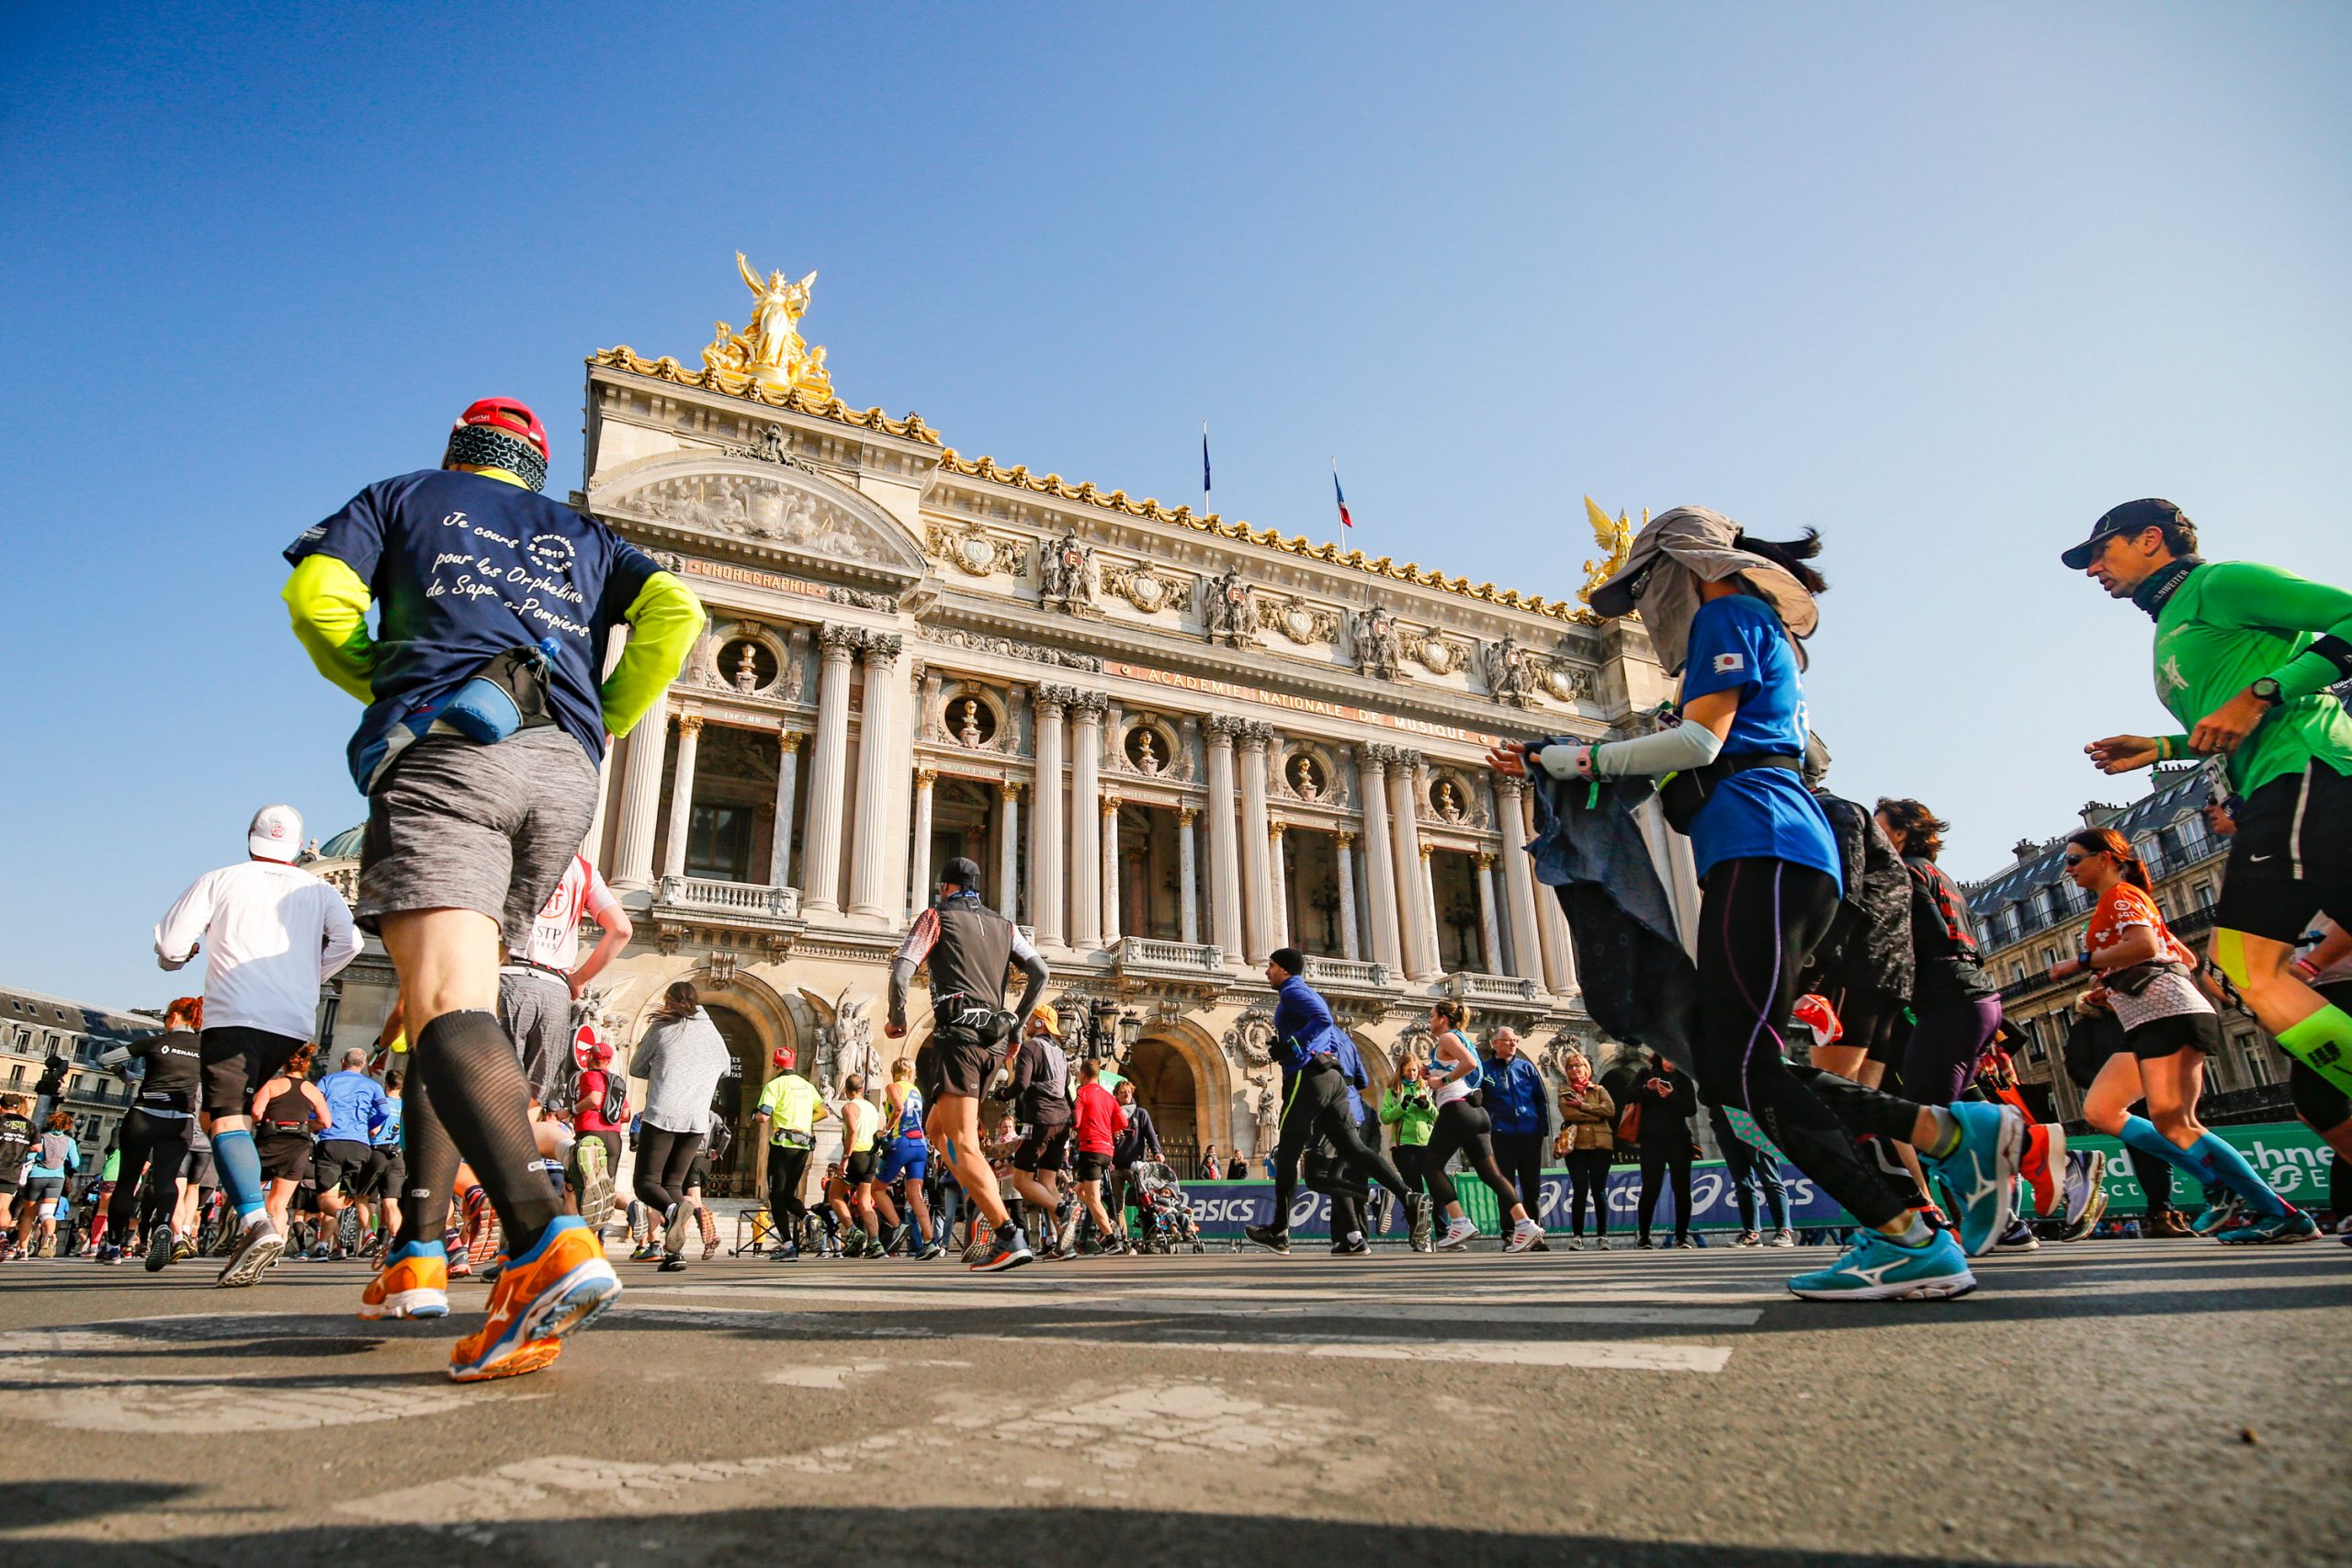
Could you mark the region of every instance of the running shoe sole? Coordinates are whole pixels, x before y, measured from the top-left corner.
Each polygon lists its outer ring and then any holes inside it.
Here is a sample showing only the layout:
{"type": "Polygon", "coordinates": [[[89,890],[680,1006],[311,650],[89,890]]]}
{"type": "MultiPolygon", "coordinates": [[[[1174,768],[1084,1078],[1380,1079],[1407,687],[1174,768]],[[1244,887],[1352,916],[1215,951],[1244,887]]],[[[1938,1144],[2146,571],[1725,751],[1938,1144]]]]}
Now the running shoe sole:
{"type": "Polygon", "coordinates": [[[1862,1302],[1951,1300],[1969,1293],[1977,1287],[1977,1280],[1971,1272],[1959,1275],[1851,1289],[1805,1290],[1790,1283],[1791,1293],[1802,1299],[1816,1301],[1856,1301],[1862,1302]]]}
{"type": "Polygon", "coordinates": [[[2104,1151],[2087,1151],[2086,1167],[2087,1197],[2081,1213],[2068,1220],[2060,1238],[2067,1242],[2078,1241],[2089,1235],[2106,1213],[2109,1201],[2105,1182],[2107,1160],[2104,1151]]]}
{"type": "Polygon", "coordinates": [[[395,1319],[424,1319],[446,1317],[450,1313],[446,1291],[424,1288],[390,1293],[380,1303],[362,1303],[356,1315],[363,1320],[395,1319]]]}
{"type": "Polygon", "coordinates": [[[999,1272],[1020,1267],[1035,1260],[1035,1255],[1025,1247],[990,1255],[970,1266],[972,1272],[999,1272]]]}
{"type": "Polygon", "coordinates": [[[1481,1234],[1474,1228],[1461,1232],[1450,1230],[1437,1239],[1434,1244],[1436,1250],[1457,1250],[1480,1237],[1481,1234]]]}
{"type": "Polygon", "coordinates": [[[611,1173],[605,1163],[604,1147],[599,1138],[582,1137],[575,1147],[575,1162],[580,1187],[580,1213],[589,1228],[600,1235],[611,1213],[613,1190],[611,1173]]]}
{"type": "Polygon", "coordinates": [[[176,1258],[176,1238],[167,1230],[162,1237],[149,1244],[144,1260],[145,1270],[150,1273],[159,1272],[176,1258]]]}
{"type": "Polygon", "coordinates": [[[555,1359],[562,1338],[592,1325],[621,1294],[622,1286],[607,1263],[599,1256],[581,1263],[540,1294],[509,1329],[503,1342],[520,1344],[507,1354],[464,1368],[452,1364],[447,1373],[451,1381],[462,1382],[484,1381],[537,1371],[555,1359]]]}
{"type": "Polygon", "coordinates": [[[1524,1237],[1515,1234],[1506,1241],[1503,1250],[1506,1254],[1518,1254],[1532,1251],[1543,1243],[1544,1237],[1540,1232],[1524,1237]]]}
{"type": "Polygon", "coordinates": [[[2222,1244],[2235,1246],[2290,1245],[2319,1240],[2324,1234],[2318,1225],[2305,1215],[2302,1227],[2283,1231],[2267,1228],[2270,1223],[2261,1221],[2223,1234],[2219,1239],[2222,1244]]]}
{"type": "Polygon", "coordinates": [[[215,1282],[220,1288],[250,1287],[277,1261],[286,1246],[284,1238],[273,1233],[246,1244],[241,1239],[215,1282]]]}

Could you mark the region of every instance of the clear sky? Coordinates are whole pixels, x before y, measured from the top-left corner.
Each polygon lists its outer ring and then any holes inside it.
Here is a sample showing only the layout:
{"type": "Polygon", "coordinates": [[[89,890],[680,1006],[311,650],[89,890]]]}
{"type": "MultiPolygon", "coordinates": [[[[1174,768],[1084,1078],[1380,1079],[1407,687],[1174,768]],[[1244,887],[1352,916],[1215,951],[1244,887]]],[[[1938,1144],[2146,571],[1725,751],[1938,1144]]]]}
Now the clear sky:
{"type": "Polygon", "coordinates": [[[235,858],[256,805],[291,800],[322,837],[362,816],[341,756],[356,707],[313,674],[285,628],[278,550],[368,480],[435,463],[455,411],[489,392],[534,402],[558,443],[553,489],[579,483],[583,355],[617,343],[693,362],[715,319],[743,320],[733,260],[821,274],[807,325],[851,402],[918,411],[960,449],[1171,501],[1197,500],[1199,421],[1212,422],[1219,511],[1320,538],[1335,532],[1327,457],[1338,456],[1363,547],[1551,595],[1573,592],[1591,547],[1580,508],[1712,504],[1768,536],[1820,527],[1830,581],[1809,696],[1847,795],[1917,794],[1957,822],[1948,863],[1977,876],[2092,799],[2141,788],[2091,773],[2078,747],[2107,732],[2159,728],[2143,618],[2064,571],[2054,557],[2114,502],[2163,493],[2204,525],[2209,549],[2345,581],[2352,475],[2352,10],[2342,6],[10,6],[0,17],[0,288],[9,370],[0,380],[0,666],[9,676],[0,797],[0,978],[113,1006],[152,1004],[176,989],[148,955],[152,921],[195,874],[235,858]]]}

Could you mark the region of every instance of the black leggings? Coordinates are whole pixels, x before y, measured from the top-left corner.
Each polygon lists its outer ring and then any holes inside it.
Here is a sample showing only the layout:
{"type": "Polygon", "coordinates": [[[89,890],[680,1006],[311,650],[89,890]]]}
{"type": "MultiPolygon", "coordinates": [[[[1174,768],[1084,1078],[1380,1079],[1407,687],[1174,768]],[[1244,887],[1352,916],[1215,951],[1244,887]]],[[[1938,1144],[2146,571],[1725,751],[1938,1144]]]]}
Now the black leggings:
{"type": "Polygon", "coordinates": [[[136,1107],[126,1112],[119,1129],[118,1179],[105,1209],[109,1225],[124,1235],[144,1193],[146,1213],[168,1212],[176,1199],[175,1184],[184,1164],[194,1124],[191,1119],[156,1116],[136,1107]]]}
{"type": "Polygon", "coordinates": [[[1568,1154],[1566,1160],[1570,1180],[1570,1220],[1573,1235],[1583,1235],[1586,1209],[1589,1201],[1596,1222],[1596,1235],[1606,1236],[1608,1230],[1607,1184],[1613,1159],[1612,1151],[1602,1149],[1577,1149],[1568,1154]]]}
{"type": "Polygon", "coordinates": [[[1445,1168],[1456,1152],[1464,1153],[1472,1166],[1497,1197],[1506,1224],[1510,1208],[1521,1203],[1520,1196],[1498,1165],[1490,1141],[1491,1120],[1483,1109],[1459,1098],[1440,1106],[1425,1156],[1425,1175],[1430,1192],[1441,1207],[1458,1206],[1459,1197],[1454,1183],[1445,1168]]]}
{"type": "Polygon", "coordinates": [[[1543,1190],[1541,1174],[1547,1144],[1542,1134],[1490,1134],[1496,1152],[1497,1161],[1521,1197],[1531,1217],[1540,1220],[1543,1190]]]}
{"type": "Polygon", "coordinates": [[[684,1197],[689,1175],[704,1144],[706,1134],[671,1131],[642,1122],[638,1145],[635,1190],[639,1200],[664,1217],[684,1197]]]}
{"type": "Polygon", "coordinates": [[[1997,997],[1941,1003],[1915,1009],[1916,1020],[1902,1057],[1902,1087],[1905,1094],[1925,1104],[1946,1106],[1961,1099],[1973,1078],[1978,1063],[2002,1022],[2002,1006],[1997,997]]]}
{"type": "Polygon", "coordinates": [[[1281,1125],[1275,1158],[1273,1228],[1288,1229],[1291,1201],[1296,1189],[1300,1157],[1319,1137],[1329,1140],[1351,1174],[1376,1182],[1403,1202],[1412,1195],[1393,1164],[1374,1144],[1367,1142],[1349,1109],[1346,1079],[1336,1065],[1321,1059],[1297,1075],[1281,1125]]]}
{"type": "Polygon", "coordinates": [[[1650,1235],[1662,1178],[1670,1168],[1673,1183],[1675,1235],[1679,1240],[1688,1236],[1691,1219],[1691,1173],[1694,1150],[1687,1144],[1668,1147],[1655,1147],[1645,1143],[1641,1149],[1641,1180],[1638,1212],[1639,1235],[1645,1240],[1650,1235]]]}
{"type": "MultiPolygon", "coordinates": [[[[1712,866],[1702,885],[1698,953],[1701,1017],[1694,1073],[1707,1103],[1746,1111],[1789,1160],[1864,1225],[1881,1227],[1904,1213],[1905,1198],[1861,1156],[1837,1111],[1813,1084],[1829,1076],[1808,1069],[1804,1077],[1783,1059],[1784,1030],[1804,959],[1827,929],[1838,900],[1836,882],[1822,871],[1775,859],[1736,858],[1712,866]]],[[[1848,1083],[1855,1095],[1872,1094],[1848,1083]]]]}
{"type": "Polygon", "coordinates": [[[766,1191],[771,1218],[780,1238],[788,1239],[797,1235],[799,1220],[808,1213],[800,1193],[811,1149],[771,1144],[767,1154],[766,1191]]]}
{"type": "Polygon", "coordinates": [[[1424,1194],[1428,1190],[1424,1168],[1425,1145],[1397,1144],[1392,1150],[1393,1161],[1408,1192],[1424,1194]]]}

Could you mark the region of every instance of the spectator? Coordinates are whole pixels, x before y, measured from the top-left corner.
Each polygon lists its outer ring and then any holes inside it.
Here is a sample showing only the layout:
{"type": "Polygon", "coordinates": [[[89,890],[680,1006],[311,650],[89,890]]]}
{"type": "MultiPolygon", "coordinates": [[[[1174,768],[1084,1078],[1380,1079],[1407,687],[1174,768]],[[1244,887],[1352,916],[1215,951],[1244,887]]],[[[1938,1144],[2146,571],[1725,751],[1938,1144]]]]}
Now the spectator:
{"type": "MultiPolygon", "coordinates": [[[[1541,1223],[1542,1173],[1548,1123],[1548,1093],[1540,1068],[1520,1053],[1521,1041],[1514,1029],[1504,1025],[1492,1032],[1482,1061],[1484,1106],[1492,1123],[1491,1138],[1498,1166],[1510,1179],[1530,1216],[1541,1223]]],[[[1549,1250],[1545,1243],[1539,1238],[1528,1250],[1549,1250]]]]}
{"type": "MultiPolygon", "coordinates": [[[[1397,1080],[1384,1094],[1378,1112],[1380,1122],[1396,1131],[1390,1156],[1408,1190],[1426,1195],[1430,1190],[1423,1167],[1427,1145],[1436,1121],[1436,1111],[1426,1082],[1423,1060],[1417,1055],[1408,1054],[1399,1067],[1397,1080]]],[[[1425,1233],[1408,1235],[1408,1243],[1413,1252],[1433,1251],[1433,1237],[1425,1233]]]]}
{"type": "Polygon", "coordinates": [[[1237,1152],[1231,1159],[1227,1174],[1227,1179],[1232,1181],[1240,1181],[1248,1179],[1248,1168],[1244,1158],[1237,1152]]]}
{"type": "Polygon", "coordinates": [[[1632,1092],[1641,1109],[1639,1145],[1641,1168],[1641,1186],[1638,1213],[1640,1247],[1652,1247],[1652,1224],[1661,1180],[1670,1168],[1674,1185],[1675,1247],[1690,1248],[1691,1168],[1695,1148],[1689,1120],[1698,1108],[1695,1082],[1664,1055],[1652,1052],[1648,1070],[1640,1074],[1632,1092]]]}
{"type": "Polygon", "coordinates": [[[1134,1183],[1134,1168],[1140,1160],[1163,1161],[1166,1156],[1150,1112],[1137,1101],[1133,1080],[1122,1077],[1113,1089],[1114,1100],[1125,1120],[1114,1144],[1112,1174],[1107,1194],[1107,1206],[1124,1230],[1127,1195],[1134,1183]]]}
{"type": "Polygon", "coordinates": [[[1566,1164],[1570,1180],[1570,1249],[1581,1249],[1587,1203],[1594,1213],[1597,1247],[1608,1249],[1608,1174],[1614,1157],[1616,1103],[1607,1089],[1593,1078],[1589,1059],[1579,1050],[1569,1048],[1563,1060],[1565,1081],[1557,1098],[1562,1122],[1555,1151],[1566,1164]]]}
{"type": "Polygon", "coordinates": [[[1223,1179],[1225,1168],[1213,1142],[1204,1145],[1195,1172],[1197,1179],[1206,1181],[1216,1181],[1223,1179]]]}
{"type": "Polygon", "coordinates": [[[1723,1154],[1740,1214],[1741,1230],[1736,1244],[1744,1247],[1764,1245],[1758,1227],[1758,1199],[1770,1215],[1775,1230],[1770,1245],[1776,1247],[1793,1247],[1796,1239],[1790,1226],[1787,1190],[1776,1158],[1765,1151],[1755,1149],[1737,1137],[1722,1109],[1710,1109],[1710,1123],[1723,1154]]]}

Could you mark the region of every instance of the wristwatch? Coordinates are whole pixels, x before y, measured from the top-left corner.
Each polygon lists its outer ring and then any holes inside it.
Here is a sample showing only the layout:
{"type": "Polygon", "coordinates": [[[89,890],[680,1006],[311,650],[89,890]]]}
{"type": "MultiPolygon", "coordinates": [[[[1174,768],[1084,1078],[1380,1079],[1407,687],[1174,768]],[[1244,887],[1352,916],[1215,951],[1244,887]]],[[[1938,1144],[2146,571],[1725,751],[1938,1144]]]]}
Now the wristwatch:
{"type": "Polygon", "coordinates": [[[2251,682],[2248,690],[2250,694],[2268,705],[2275,707],[2282,704],[2285,699],[2280,684],[2274,677],[2265,676],[2251,682]]]}

